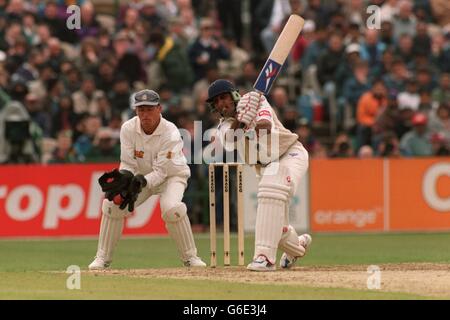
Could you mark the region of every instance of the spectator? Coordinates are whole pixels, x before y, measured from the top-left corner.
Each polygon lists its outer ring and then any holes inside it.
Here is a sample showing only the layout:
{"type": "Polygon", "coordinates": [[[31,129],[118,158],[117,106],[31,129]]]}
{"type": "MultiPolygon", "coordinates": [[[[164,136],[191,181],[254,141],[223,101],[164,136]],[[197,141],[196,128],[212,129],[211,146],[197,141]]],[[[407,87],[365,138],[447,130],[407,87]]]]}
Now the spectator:
{"type": "Polygon", "coordinates": [[[52,122],[51,127],[51,137],[56,138],[58,133],[62,131],[74,131],[76,123],[78,119],[76,114],[73,109],[73,101],[70,95],[66,94],[66,95],[61,96],[60,100],[59,100],[57,109],[51,113],[52,122]]]}
{"type": "Polygon", "coordinates": [[[30,117],[30,120],[34,122],[42,131],[44,137],[50,137],[51,123],[50,114],[43,109],[42,102],[34,93],[28,93],[25,98],[24,105],[30,117]]]}
{"type": "Polygon", "coordinates": [[[359,100],[362,95],[370,89],[370,83],[368,77],[369,70],[369,66],[367,62],[363,61],[357,61],[354,66],[351,77],[347,79],[344,83],[342,93],[342,97],[345,98],[345,101],[350,104],[352,112],[353,118],[356,114],[356,107],[359,100]]]}
{"type": "Polygon", "coordinates": [[[77,60],[77,67],[85,73],[93,74],[97,70],[99,62],[99,57],[97,40],[92,37],[85,37],[81,42],[81,50],[79,58],[77,60]]]}
{"type": "Polygon", "coordinates": [[[242,4],[241,0],[216,0],[216,4],[218,12],[218,16],[221,23],[223,27],[224,32],[230,35],[231,38],[235,39],[236,45],[240,47],[242,44],[241,40],[243,33],[243,26],[241,18],[242,4]]]}
{"type": "Polygon", "coordinates": [[[419,111],[427,115],[431,112],[433,108],[432,103],[431,95],[429,91],[427,90],[422,90],[419,92],[420,96],[420,105],[419,103],[418,111],[419,111]]]}
{"type": "Polygon", "coordinates": [[[314,136],[309,122],[308,119],[304,118],[300,118],[298,121],[297,126],[295,132],[299,137],[298,141],[299,140],[306,149],[307,150],[309,154],[314,154],[318,145],[318,141],[317,140],[314,136]]]}
{"type": "Polygon", "coordinates": [[[218,64],[220,75],[223,77],[229,77],[238,78],[242,75],[244,63],[248,61],[250,57],[248,53],[244,50],[238,46],[236,41],[232,36],[227,35],[224,40],[224,44],[226,48],[230,54],[229,60],[219,60],[218,64]]]}
{"type": "Polygon", "coordinates": [[[106,60],[102,60],[101,62],[100,60],[98,67],[96,71],[96,80],[97,88],[107,94],[110,94],[114,85],[115,79],[115,73],[114,66],[110,61],[106,60]]]}
{"type": "Polygon", "coordinates": [[[404,109],[408,108],[414,111],[414,112],[419,110],[418,109],[420,104],[420,96],[418,92],[418,85],[416,80],[411,78],[406,83],[406,90],[402,92],[400,92],[397,99],[398,99],[398,105],[400,109],[404,109]]]}
{"type": "Polygon", "coordinates": [[[450,18],[448,14],[450,10],[450,4],[448,1],[442,0],[430,0],[430,3],[433,15],[437,23],[442,27],[444,27],[450,24],[450,18]]]}
{"type": "Polygon", "coordinates": [[[254,60],[250,60],[246,62],[245,62],[242,68],[242,74],[236,81],[236,86],[246,92],[253,90],[253,86],[257,79],[258,75],[258,71],[256,68],[254,60]]]}
{"type": "Polygon", "coordinates": [[[427,124],[428,120],[425,114],[419,113],[415,113],[411,120],[413,127],[413,129],[405,134],[400,141],[400,146],[401,154],[408,157],[415,156],[431,156],[433,153],[431,142],[431,132],[427,128],[427,124]]]}
{"type": "Polygon", "coordinates": [[[395,43],[394,36],[394,32],[393,27],[394,29],[392,22],[387,20],[385,20],[381,22],[381,28],[379,38],[381,42],[385,45],[386,49],[390,48],[388,47],[393,47],[395,43]]]}
{"type": "Polygon", "coordinates": [[[383,3],[383,4],[381,8],[380,15],[384,21],[392,21],[396,15],[397,15],[399,10],[398,5],[398,0],[388,0],[383,3]]]}
{"type": "Polygon", "coordinates": [[[269,53],[273,47],[284,25],[285,19],[291,13],[291,9],[289,1],[275,0],[271,2],[273,3],[269,21],[265,28],[261,31],[260,37],[266,53],[269,53]]]}
{"type": "Polygon", "coordinates": [[[404,34],[400,35],[398,40],[397,41],[397,45],[395,55],[401,59],[403,61],[409,66],[413,64],[414,57],[413,44],[413,37],[409,34],[404,34]]]}
{"type": "Polygon", "coordinates": [[[157,9],[156,2],[155,0],[144,0],[142,3],[142,9],[137,9],[137,12],[140,12],[140,16],[144,21],[148,23],[152,32],[162,33],[167,31],[167,20],[163,18],[157,9]]]}
{"type": "Polygon", "coordinates": [[[198,81],[206,75],[206,67],[209,65],[217,65],[219,59],[227,60],[230,56],[229,52],[219,39],[213,35],[214,27],[212,20],[208,18],[203,18],[200,23],[200,35],[194,42],[189,49],[189,58],[194,74],[194,82],[198,81]]]}
{"type": "Polygon", "coordinates": [[[399,59],[395,59],[392,63],[391,69],[388,73],[383,76],[383,80],[385,83],[387,88],[389,88],[389,94],[393,95],[397,95],[401,92],[404,91],[406,79],[410,78],[410,74],[407,69],[403,61],[399,59]]]}
{"type": "Polygon", "coordinates": [[[431,137],[432,151],[433,155],[438,156],[449,156],[450,154],[450,149],[448,140],[446,140],[444,134],[440,133],[433,133],[431,137]]]}
{"type": "Polygon", "coordinates": [[[29,45],[33,46],[38,44],[39,42],[39,38],[37,32],[37,26],[36,21],[37,17],[32,12],[28,11],[23,15],[22,20],[22,30],[28,44],[29,45]]]}
{"type": "Polygon", "coordinates": [[[364,41],[364,39],[361,34],[361,30],[359,24],[355,22],[350,22],[348,28],[347,32],[344,38],[344,43],[346,47],[353,43],[358,44],[364,41]]]}
{"type": "Polygon", "coordinates": [[[367,145],[365,145],[361,147],[358,152],[358,158],[361,159],[370,159],[374,157],[374,151],[371,146],[367,145]]]}
{"type": "Polygon", "coordinates": [[[386,45],[382,42],[381,42],[379,38],[379,34],[378,30],[374,29],[366,29],[364,41],[361,43],[360,54],[362,59],[368,61],[369,65],[374,66],[378,66],[382,61],[382,57],[383,53],[386,49],[386,45]]]}
{"type": "Polygon", "coordinates": [[[16,74],[26,81],[28,82],[31,81],[38,80],[39,76],[39,71],[38,67],[44,63],[44,57],[42,53],[39,49],[33,49],[28,55],[27,59],[18,69],[15,74],[16,74]]]}
{"type": "Polygon", "coordinates": [[[57,38],[53,37],[48,40],[46,48],[43,50],[47,50],[49,55],[48,62],[52,68],[54,72],[59,73],[60,69],[60,66],[65,59],[65,55],[61,46],[61,41],[57,38]]]}
{"type": "Polygon", "coordinates": [[[130,86],[134,83],[138,81],[145,80],[145,73],[143,68],[142,63],[139,57],[134,50],[131,41],[132,41],[125,32],[119,32],[114,39],[113,45],[115,58],[117,59],[117,63],[115,71],[115,74],[124,74],[130,86]]]}
{"type": "Polygon", "coordinates": [[[430,93],[433,91],[436,86],[435,81],[433,78],[431,73],[427,67],[422,67],[424,68],[419,68],[416,73],[417,82],[419,91],[426,91],[430,93]]]}
{"type": "Polygon", "coordinates": [[[78,37],[78,40],[83,40],[87,37],[97,37],[99,33],[101,26],[97,19],[94,4],[93,6],[92,2],[86,1],[82,6],[81,4],[80,13],[81,21],[80,28],[75,31],[78,37]]]}
{"type": "Polygon", "coordinates": [[[369,75],[370,73],[370,78],[374,79],[376,78],[380,78],[384,76],[392,70],[394,59],[394,53],[393,49],[389,48],[383,52],[382,59],[381,63],[375,66],[370,66],[369,75]]]}
{"type": "Polygon", "coordinates": [[[44,11],[44,16],[42,20],[45,24],[49,26],[50,30],[52,36],[62,41],[70,43],[75,43],[77,40],[77,36],[74,30],[70,30],[66,28],[65,21],[59,17],[59,11],[57,3],[54,1],[49,1],[46,5],[44,11]]]}
{"type": "Polygon", "coordinates": [[[333,147],[331,151],[330,157],[333,158],[347,158],[352,157],[355,155],[353,149],[351,141],[349,136],[345,133],[342,133],[338,134],[334,142],[333,147]]]}
{"type": "Polygon", "coordinates": [[[413,9],[413,5],[411,0],[400,0],[398,4],[398,13],[394,16],[393,20],[394,32],[394,38],[398,40],[402,34],[407,34],[411,36],[411,37],[415,37],[417,20],[412,10],[413,9]]]}
{"type": "Polygon", "coordinates": [[[429,56],[431,51],[431,38],[428,34],[428,28],[426,23],[424,22],[419,22],[418,21],[417,26],[416,34],[413,40],[413,51],[415,55],[420,54],[422,54],[426,56],[429,56]]]}
{"type": "Polygon", "coordinates": [[[52,164],[71,163],[75,163],[79,161],[75,150],[72,145],[72,134],[70,130],[62,130],[57,133],[56,147],[53,151],[48,163],[52,164]]]}
{"type": "Polygon", "coordinates": [[[166,85],[169,89],[174,91],[174,93],[179,94],[189,89],[192,84],[193,76],[189,63],[187,55],[177,43],[169,36],[165,37],[162,33],[152,33],[149,39],[149,43],[155,47],[156,51],[155,57],[157,62],[162,70],[163,74],[163,79],[162,83],[166,85]]]}
{"type": "Polygon", "coordinates": [[[188,47],[190,43],[190,40],[184,28],[182,19],[179,17],[173,17],[169,22],[169,34],[174,40],[182,49],[185,52],[187,52],[188,47]]]}
{"type": "Polygon", "coordinates": [[[327,108],[324,109],[324,117],[334,121],[330,116],[337,107],[336,105],[337,85],[337,72],[344,56],[342,37],[339,33],[335,33],[330,36],[328,48],[323,53],[319,59],[317,71],[317,78],[323,89],[324,100],[326,104],[327,108]]]}
{"type": "Polygon", "coordinates": [[[281,118],[282,118],[285,112],[289,107],[289,100],[287,92],[285,88],[281,86],[277,86],[271,90],[269,99],[271,104],[273,108],[281,118]]]}
{"type": "Polygon", "coordinates": [[[351,78],[356,64],[360,61],[360,44],[352,43],[346,47],[345,51],[346,55],[345,54],[345,59],[338,67],[336,74],[337,94],[340,95],[342,91],[345,81],[351,78]]]}
{"type": "Polygon", "coordinates": [[[304,54],[302,57],[301,62],[303,70],[307,71],[311,66],[316,66],[318,63],[319,57],[321,57],[323,53],[327,48],[327,44],[328,34],[325,26],[321,25],[317,25],[315,33],[313,39],[306,49],[304,54]]]}
{"type": "Polygon", "coordinates": [[[386,133],[391,132],[395,132],[398,126],[401,122],[400,115],[400,111],[398,108],[397,98],[394,96],[388,96],[387,107],[382,110],[377,116],[374,124],[372,129],[373,139],[373,145],[376,147],[378,143],[382,140],[386,133]]]}
{"type": "Polygon", "coordinates": [[[372,129],[379,114],[382,113],[387,106],[387,96],[386,87],[383,81],[377,79],[373,84],[371,90],[362,95],[358,102],[357,111],[357,144],[358,148],[363,145],[371,145],[372,141],[372,129]]]}
{"type": "Polygon", "coordinates": [[[443,72],[450,73],[450,46],[446,45],[447,41],[443,33],[439,31],[432,36],[431,45],[431,55],[430,59],[435,69],[440,70],[443,72]]]}
{"type": "Polygon", "coordinates": [[[439,104],[439,107],[431,112],[430,113],[429,129],[434,132],[443,133],[445,141],[450,141],[450,107],[449,102],[439,104]]]}
{"type": "Polygon", "coordinates": [[[440,77],[439,86],[432,91],[432,99],[434,103],[441,104],[450,101],[450,74],[448,73],[442,73],[440,77]]]}
{"type": "Polygon", "coordinates": [[[91,149],[93,145],[94,139],[97,133],[101,126],[101,121],[100,117],[94,115],[90,115],[84,119],[83,124],[82,134],[78,137],[74,144],[74,149],[76,152],[80,161],[85,162],[87,155],[91,149]]]}
{"type": "Polygon", "coordinates": [[[105,127],[101,127],[97,132],[93,141],[92,146],[86,154],[85,157],[85,161],[90,163],[105,162],[120,162],[120,146],[118,142],[114,137],[112,129],[105,127]]]}
{"type": "Polygon", "coordinates": [[[384,157],[400,157],[401,153],[400,152],[400,144],[396,134],[392,131],[388,131],[384,133],[382,138],[380,142],[377,146],[377,150],[376,154],[379,156],[384,157]]]}
{"type": "Polygon", "coordinates": [[[89,76],[84,78],[82,82],[80,90],[73,93],[72,97],[74,104],[74,112],[78,114],[85,112],[95,115],[99,112],[98,100],[104,93],[96,88],[95,82],[93,77],[89,76]]]}
{"type": "Polygon", "coordinates": [[[314,38],[315,26],[314,22],[310,20],[306,20],[304,24],[302,31],[293,46],[291,50],[291,62],[295,65],[300,65],[302,59],[306,52],[307,47],[311,44],[314,38]]]}
{"type": "Polygon", "coordinates": [[[329,38],[328,47],[323,53],[320,57],[318,61],[318,80],[323,87],[326,83],[334,83],[335,79],[336,72],[340,64],[344,57],[344,53],[342,39],[341,35],[337,33],[333,33],[329,38]]]}
{"type": "Polygon", "coordinates": [[[321,5],[321,1],[319,0],[307,0],[307,5],[304,11],[303,12],[303,16],[305,20],[313,20],[316,24],[317,25],[323,26],[327,25],[327,19],[328,13],[326,9],[321,5]]]}
{"type": "Polygon", "coordinates": [[[131,89],[129,84],[125,76],[120,74],[116,76],[113,86],[112,91],[109,92],[108,97],[111,104],[111,109],[113,113],[117,113],[121,114],[124,112],[129,111],[129,106],[131,89]]]}
{"type": "Polygon", "coordinates": [[[284,111],[282,115],[283,125],[284,127],[293,132],[295,131],[297,126],[297,122],[300,117],[300,115],[296,108],[292,106],[288,106],[284,111]]]}

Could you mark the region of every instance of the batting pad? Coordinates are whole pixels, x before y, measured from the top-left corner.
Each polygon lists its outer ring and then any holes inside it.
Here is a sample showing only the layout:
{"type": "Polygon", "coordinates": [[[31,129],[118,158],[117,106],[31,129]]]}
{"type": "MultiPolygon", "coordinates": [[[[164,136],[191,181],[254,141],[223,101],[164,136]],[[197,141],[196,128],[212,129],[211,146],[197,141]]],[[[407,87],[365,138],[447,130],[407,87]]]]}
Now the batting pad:
{"type": "Polygon", "coordinates": [[[187,215],[187,209],[185,203],[180,203],[180,204],[163,213],[162,217],[165,222],[166,229],[168,230],[169,235],[173,238],[176,243],[177,248],[181,258],[183,261],[187,261],[189,258],[197,256],[197,252],[189,219],[187,215]]]}
{"type": "Polygon", "coordinates": [[[280,249],[284,252],[294,257],[300,257],[304,256],[306,250],[305,249],[300,243],[298,236],[298,235],[295,230],[290,224],[289,226],[286,231],[287,232],[283,232],[281,239],[279,243],[279,249],[280,249]]]}
{"type": "Polygon", "coordinates": [[[105,199],[102,205],[102,211],[103,213],[101,222],[99,239],[97,253],[96,257],[103,258],[105,262],[111,262],[113,253],[118,241],[121,236],[124,224],[124,215],[123,210],[121,210],[115,205],[111,202],[105,199]]]}
{"type": "Polygon", "coordinates": [[[285,217],[286,208],[289,201],[289,195],[291,188],[290,180],[288,174],[288,170],[281,165],[277,174],[273,175],[263,175],[260,182],[258,192],[258,204],[255,231],[255,258],[259,255],[265,255],[270,262],[274,265],[276,258],[276,254],[279,242],[281,238],[285,217]]]}
{"type": "Polygon", "coordinates": [[[266,256],[270,263],[274,264],[276,259],[276,254],[278,246],[282,233],[285,202],[281,200],[266,198],[258,198],[258,205],[255,232],[255,258],[260,255],[266,256]]]}

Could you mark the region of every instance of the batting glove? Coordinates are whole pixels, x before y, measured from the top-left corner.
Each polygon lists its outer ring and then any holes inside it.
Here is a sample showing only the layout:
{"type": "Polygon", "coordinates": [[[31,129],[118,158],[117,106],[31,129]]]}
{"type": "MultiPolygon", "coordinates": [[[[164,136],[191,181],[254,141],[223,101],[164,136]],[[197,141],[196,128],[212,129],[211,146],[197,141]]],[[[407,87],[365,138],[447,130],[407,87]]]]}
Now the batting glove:
{"type": "Polygon", "coordinates": [[[265,98],[262,94],[252,91],[243,96],[238,103],[236,108],[237,114],[237,120],[243,123],[248,126],[255,118],[261,103],[265,98]]]}

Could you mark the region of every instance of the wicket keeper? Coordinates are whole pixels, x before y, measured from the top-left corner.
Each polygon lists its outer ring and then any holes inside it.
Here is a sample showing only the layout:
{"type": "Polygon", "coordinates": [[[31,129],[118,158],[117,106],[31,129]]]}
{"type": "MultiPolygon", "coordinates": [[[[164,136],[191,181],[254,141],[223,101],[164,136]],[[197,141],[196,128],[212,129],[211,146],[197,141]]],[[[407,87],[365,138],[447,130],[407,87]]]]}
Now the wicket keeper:
{"type": "Polygon", "coordinates": [[[123,124],[120,131],[121,157],[120,167],[100,177],[99,182],[106,195],[102,205],[102,216],[97,253],[95,259],[89,266],[89,270],[99,270],[107,268],[111,263],[114,249],[122,233],[125,218],[138,206],[154,194],[160,195],[160,203],[163,220],[170,236],[174,239],[184,266],[189,267],[205,267],[206,265],[197,255],[197,249],[195,244],[186,206],[182,201],[190,173],[187,161],[182,151],[183,142],[176,126],[161,116],[161,108],[159,95],[155,91],[146,89],[132,95],[131,108],[135,110],[137,115],[123,124]]]}

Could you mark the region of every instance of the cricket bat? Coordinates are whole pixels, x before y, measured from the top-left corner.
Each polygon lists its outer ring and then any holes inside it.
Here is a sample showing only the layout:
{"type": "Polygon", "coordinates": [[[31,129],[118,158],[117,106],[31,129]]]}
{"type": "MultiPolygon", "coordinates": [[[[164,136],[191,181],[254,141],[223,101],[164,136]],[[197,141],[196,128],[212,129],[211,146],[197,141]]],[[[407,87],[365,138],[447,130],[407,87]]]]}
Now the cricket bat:
{"type": "Polygon", "coordinates": [[[294,44],[304,25],[304,19],[298,15],[292,14],[289,18],[274,46],[269,56],[254,85],[253,84],[254,89],[265,95],[269,93],[271,87],[279,73],[294,44]]]}

